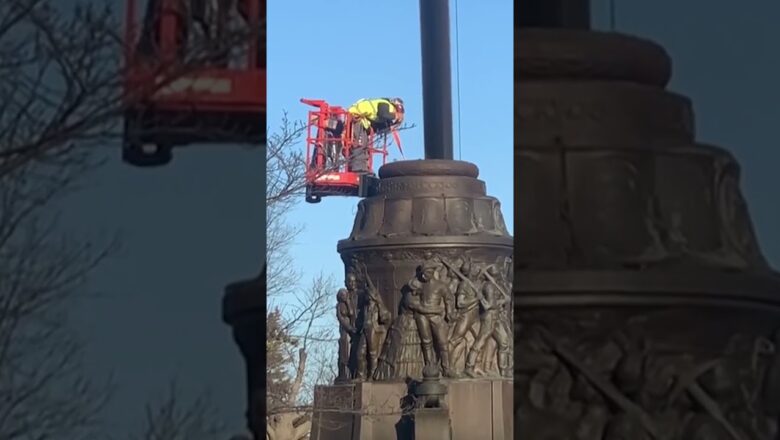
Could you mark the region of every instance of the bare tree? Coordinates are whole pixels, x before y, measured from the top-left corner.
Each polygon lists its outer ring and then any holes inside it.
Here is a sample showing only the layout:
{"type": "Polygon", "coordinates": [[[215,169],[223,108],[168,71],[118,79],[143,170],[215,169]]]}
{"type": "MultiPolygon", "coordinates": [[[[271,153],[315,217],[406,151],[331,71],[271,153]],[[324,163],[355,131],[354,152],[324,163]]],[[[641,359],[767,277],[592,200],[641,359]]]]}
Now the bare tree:
{"type": "Polygon", "coordinates": [[[278,307],[274,308],[269,316],[267,341],[268,361],[267,393],[268,435],[279,440],[298,440],[299,433],[308,432],[310,425],[310,415],[315,385],[331,382],[335,376],[328,374],[333,371],[323,367],[332,361],[332,348],[329,344],[334,341],[333,330],[327,319],[332,310],[331,304],[334,288],[332,278],[321,274],[313,279],[309,287],[282,308],[278,307]]]}
{"type": "Polygon", "coordinates": [[[299,440],[307,437],[310,427],[310,415],[314,386],[332,380],[327,374],[326,359],[332,357],[333,330],[327,319],[332,312],[335,287],[332,277],[320,273],[304,288],[299,281],[301,273],[289,251],[302,227],[291,222],[289,214],[303,197],[305,186],[305,156],[301,143],[307,127],[302,123],[290,121],[285,114],[278,130],[269,136],[267,146],[267,224],[268,292],[272,301],[267,322],[267,359],[268,363],[267,390],[267,437],[276,440],[299,440]]]}
{"type": "Polygon", "coordinates": [[[285,114],[278,129],[268,136],[266,152],[266,213],[267,217],[266,238],[266,249],[268,265],[267,282],[267,292],[270,297],[274,297],[296,288],[301,273],[295,266],[290,254],[290,248],[296,236],[301,230],[301,226],[289,222],[289,212],[299,203],[305,188],[305,165],[304,150],[300,147],[307,127],[302,123],[289,120],[285,114]]]}
{"type": "Polygon", "coordinates": [[[181,390],[173,380],[165,397],[158,401],[147,405],[145,423],[145,429],[142,435],[134,437],[138,440],[223,440],[227,438],[225,425],[221,422],[218,412],[209,395],[205,393],[188,402],[183,400],[181,390]]]}
{"type": "Polygon", "coordinates": [[[120,135],[121,117],[128,108],[148,99],[183,76],[198,74],[198,67],[223,54],[227,50],[246,42],[251,30],[237,28],[219,38],[188,46],[186,57],[182,62],[158,62],[150,76],[154,81],[137,84],[133,89],[125,89],[126,70],[121,57],[128,49],[135,50],[135,42],[126,42],[118,31],[122,26],[107,0],[77,0],[64,10],[63,3],[50,0],[0,0],[0,135],[0,178],[26,164],[62,164],[71,160],[73,153],[80,157],[81,151],[114,144],[120,135]]]}
{"type": "MultiPolygon", "coordinates": [[[[290,252],[296,237],[304,226],[291,222],[290,213],[303,199],[306,186],[306,150],[303,144],[307,130],[306,124],[290,120],[285,113],[277,130],[269,133],[266,156],[267,184],[266,197],[267,217],[268,296],[278,304],[269,308],[267,342],[268,375],[267,379],[268,437],[279,440],[297,440],[307,433],[315,386],[332,382],[336,375],[334,359],[337,339],[335,334],[337,327],[334,322],[336,285],[333,276],[319,275],[304,289],[300,284],[301,272],[290,252]]],[[[415,125],[404,125],[400,130],[410,129],[415,125]]],[[[320,172],[330,172],[331,167],[320,172]]]]}
{"type": "Polygon", "coordinates": [[[0,286],[0,438],[9,440],[33,438],[86,438],[96,427],[101,407],[109,396],[108,384],[94,384],[82,371],[82,344],[67,325],[68,312],[85,297],[84,284],[89,273],[114,249],[113,242],[98,244],[85,239],[69,238],[58,233],[55,211],[49,204],[74,187],[74,181],[67,171],[58,176],[36,167],[32,169],[25,167],[0,180],[0,275],[0,286]]]}
{"type": "Polygon", "coordinates": [[[115,32],[119,25],[107,8],[98,8],[88,4],[78,4],[70,13],[57,9],[52,2],[43,0],[0,0],[0,77],[4,78],[0,86],[0,177],[7,177],[16,170],[27,165],[42,164],[53,166],[68,166],[74,162],[81,163],[85,143],[99,141],[109,130],[120,109],[121,79],[118,54],[122,48],[115,32]]]}
{"type": "Polygon", "coordinates": [[[332,278],[321,274],[314,278],[308,288],[295,297],[295,301],[287,304],[279,334],[287,335],[285,344],[280,345],[286,353],[285,359],[293,372],[291,384],[284,395],[269,394],[269,398],[274,400],[274,405],[269,406],[269,414],[291,407],[307,406],[313,398],[313,386],[329,379],[327,371],[317,367],[323,353],[323,343],[334,341],[334,333],[327,322],[323,319],[329,316],[333,310],[332,303],[335,286],[332,278]]]}
{"type": "MultiPolygon", "coordinates": [[[[101,409],[110,396],[110,383],[90,379],[83,368],[83,343],[68,325],[69,312],[87,297],[86,281],[95,268],[116,249],[116,239],[96,241],[89,237],[76,237],[61,230],[56,207],[63,197],[78,189],[80,180],[102,163],[97,147],[115,145],[122,115],[127,105],[145,98],[188,71],[189,67],[160,66],[159,82],[126,93],[121,87],[124,76],[120,59],[124,44],[117,31],[121,26],[112,10],[98,1],[66,2],[47,0],[0,0],[0,281],[0,440],[104,438],[100,424],[101,409]]],[[[176,412],[171,405],[162,405],[150,420],[152,439],[192,438],[189,431],[172,431],[169,426],[200,426],[188,413],[176,412]]],[[[195,56],[208,56],[208,49],[195,56]]]]}
{"type": "MultiPolygon", "coordinates": [[[[267,130],[269,134],[266,147],[266,169],[267,257],[269,263],[267,280],[268,284],[267,290],[269,297],[276,297],[290,291],[300,278],[300,272],[296,267],[289,250],[295,238],[302,231],[302,225],[291,223],[288,215],[304,196],[306,185],[306,151],[304,143],[308,125],[299,121],[290,120],[285,112],[276,130],[267,130]]],[[[398,131],[402,131],[414,128],[415,124],[404,124],[398,131]]],[[[334,165],[319,171],[325,173],[333,170],[334,165]]]]}
{"type": "Polygon", "coordinates": [[[100,163],[78,140],[88,140],[105,129],[108,119],[96,114],[96,109],[110,97],[105,78],[97,78],[98,72],[106,66],[96,66],[114,43],[112,24],[108,11],[85,7],[66,18],[44,1],[0,0],[0,95],[0,280],[0,385],[0,438],[8,440],[58,438],[86,439],[98,432],[101,409],[110,394],[107,384],[94,384],[82,370],[83,344],[72,332],[67,323],[68,312],[83,298],[86,278],[113,248],[113,242],[101,244],[61,234],[53,204],[76,187],[78,179],[100,163]]]}

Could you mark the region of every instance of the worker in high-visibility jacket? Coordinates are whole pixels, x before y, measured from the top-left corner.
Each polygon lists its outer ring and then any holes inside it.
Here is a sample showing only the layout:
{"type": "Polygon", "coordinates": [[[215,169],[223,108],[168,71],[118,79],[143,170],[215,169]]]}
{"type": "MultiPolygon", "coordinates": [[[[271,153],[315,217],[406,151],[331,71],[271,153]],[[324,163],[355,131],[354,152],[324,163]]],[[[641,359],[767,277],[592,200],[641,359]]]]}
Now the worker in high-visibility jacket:
{"type": "Polygon", "coordinates": [[[348,108],[348,112],[353,119],[352,135],[354,144],[351,149],[350,160],[350,170],[354,172],[368,172],[368,139],[369,133],[382,134],[398,126],[403,122],[404,114],[403,100],[399,98],[380,98],[376,99],[361,99],[348,108]]]}

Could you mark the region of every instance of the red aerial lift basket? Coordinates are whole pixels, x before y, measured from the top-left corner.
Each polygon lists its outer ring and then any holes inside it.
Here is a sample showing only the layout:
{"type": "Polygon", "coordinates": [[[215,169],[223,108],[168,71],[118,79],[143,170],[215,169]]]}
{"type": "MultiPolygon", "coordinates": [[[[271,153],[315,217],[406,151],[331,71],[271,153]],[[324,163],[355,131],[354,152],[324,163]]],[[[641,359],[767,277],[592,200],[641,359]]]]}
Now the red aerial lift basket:
{"type": "MultiPolygon", "coordinates": [[[[376,181],[374,169],[374,155],[380,155],[382,166],[386,163],[388,152],[388,140],[386,134],[375,134],[369,129],[361,142],[366,145],[364,149],[360,149],[361,143],[354,129],[358,121],[343,107],[329,105],[325,100],[301,99],[301,102],[317,109],[308,111],[306,145],[306,202],[319,203],[324,196],[365,196],[370,185],[376,181]]],[[[391,132],[400,151],[401,147],[397,130],[393,128],[391,132]]]]}
{"type": "MultiPolygon", "coordinates": [[[[264,26],[265,18],[265,0],[237,0],[235,10],[217,9],[204,19],[196,20],[196,13],[186,6],[192,3],[184,0],[147,0],[145,19],[139,20],[138,0],[126,0],[126,18],[124,88],[125,110],[124,159],[132,164],[142,166],[162,165],[171,160],[171,147],[197,143],[261,143],[265,141],[266,83],[264,26]],[[209,40],[219,44],[229,41],[236,44],[224,50],[240,47],[245,51],[238,57],[219,59],[209,56],[209,40]],[[230,31],[228,25],[231,13],[234,20],[239,17],[244,28],[240,32],[230,31]],[[201,41],[195,39],[200,29],[201,41]]],[[[224,5],[234,2],[220,2],[224,5]]]]}

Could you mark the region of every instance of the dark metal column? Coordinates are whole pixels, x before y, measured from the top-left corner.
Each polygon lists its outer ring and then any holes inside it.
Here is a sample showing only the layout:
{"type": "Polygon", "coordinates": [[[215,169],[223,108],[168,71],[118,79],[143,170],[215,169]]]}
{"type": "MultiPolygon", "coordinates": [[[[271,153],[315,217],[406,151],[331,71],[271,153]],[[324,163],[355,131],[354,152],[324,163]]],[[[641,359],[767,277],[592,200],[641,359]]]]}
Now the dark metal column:
{"type": "Polygon", "coordinates": [[[521,0],[518,5],[515,14],[516,27],[559,28],[582,29],[590,29],[590,4],[589,0],[521,0]]]}
{"type": "Polygon", "coordinates": [[[225,288],[222,311],[224,321],[232,327],[234,340],[237,344],[245,361],[247,377],[247,418],[248,426],[253,433],[255,439],[265,438],[265,420],[266,406],[265,393],[266,385],[265,366],[266,308],[266,268],[263,267],[262,273],[257,277],[232,283],[225,288]]]}
{"type": "Polygon", "coordinates": [[[446,159],[451,160],[453,156],[452,99],[449,22],[449,0],[420,0],[421,43],[423,92],[424,146],[426,159],[446,159]]]}

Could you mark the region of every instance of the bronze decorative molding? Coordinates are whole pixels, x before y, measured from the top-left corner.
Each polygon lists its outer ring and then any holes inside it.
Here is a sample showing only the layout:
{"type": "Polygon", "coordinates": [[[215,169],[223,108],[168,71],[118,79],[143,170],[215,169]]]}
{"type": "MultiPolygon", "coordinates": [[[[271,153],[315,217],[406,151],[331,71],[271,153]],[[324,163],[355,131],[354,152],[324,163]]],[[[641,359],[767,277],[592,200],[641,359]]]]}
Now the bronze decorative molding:
{"type": "Polygon", "coordinates": [[[687,98],[664,90],[672,69],[668,55],[655,43],[618,34],[558,28],[542,24],[516,29],[516,180],[515,317],[517,321],[515,354],[516,438],[550,439],[715,440],[777,440],[780,417],[780,339],[780,278],[763,259],[739,185],[739,165],[725,149],[695,143],[692,106],[687,98]]]}

